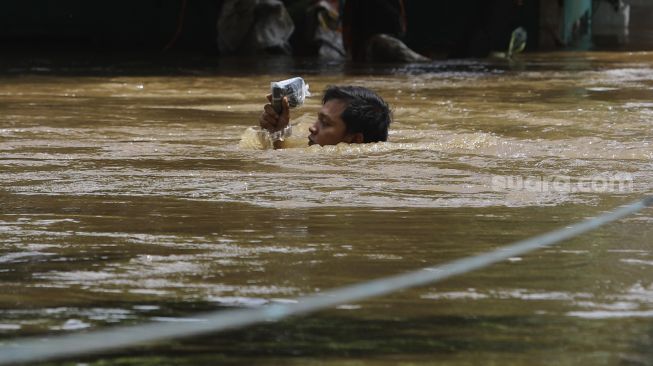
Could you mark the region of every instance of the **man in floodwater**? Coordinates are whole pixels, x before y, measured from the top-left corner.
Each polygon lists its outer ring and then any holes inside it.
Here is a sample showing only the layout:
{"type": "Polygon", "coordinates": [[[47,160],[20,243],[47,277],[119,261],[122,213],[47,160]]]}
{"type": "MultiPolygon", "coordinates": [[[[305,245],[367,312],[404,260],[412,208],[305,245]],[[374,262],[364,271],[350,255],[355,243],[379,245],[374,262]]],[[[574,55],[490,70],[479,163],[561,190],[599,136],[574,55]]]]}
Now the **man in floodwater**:
{"type": "MultiPolygon", "coordinates": [[[[388,127],[392,120],[389,106],[379,95],[367,88],[358,86],[330,86],[325,91],[322,101],[322,107],[317,115],[317,119],[309,129],[308,145],[335,145],[341,143],[362,143],[386,141],[388,136],[388,127]]],[[[282,113],[277,113],[271,104],[266,104],[259,120],[261,128],[268,131],[272,137],[274,148],[285,148],[284,140],[290,133],[290,111],[288,101],[285,96],[282,101],[282,113]]]]}

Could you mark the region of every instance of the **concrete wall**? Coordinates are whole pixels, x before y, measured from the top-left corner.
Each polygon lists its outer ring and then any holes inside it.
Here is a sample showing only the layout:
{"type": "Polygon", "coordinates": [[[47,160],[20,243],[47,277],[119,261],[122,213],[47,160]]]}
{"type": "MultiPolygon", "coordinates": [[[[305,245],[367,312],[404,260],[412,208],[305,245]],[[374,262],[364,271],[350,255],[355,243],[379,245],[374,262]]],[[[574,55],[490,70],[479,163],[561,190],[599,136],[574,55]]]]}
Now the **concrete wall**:
{"type": "Polygon", "coordinates": [[[597,10],[593,17],[593,37],[594,47],[598,49],[611,49],[618,48],[632,50],[648,50],[653,49],[653,1],[649,0],[623,0],[624,6],[617,10],[612,6],[605,2],[595,0],[594,8],[597,10]]]}
{"type": "MultiPolygon", "coordinates": [[[[593,0],[592,6],[594,13],[591,20],[592,37],[591,44],[587,44],[587,48],[611,50],[653,50],[653,0],[624,0],[625,7],[620,11],[615,12],[612,6],[603,0],[593,0]]],[[[540,35],[539,44],[539,50],[565,49],[577,46],[565,39],[565,23],[564,10],[565,2],[577,4],[579,0],[566,0],[562,2],[550,0],[541,0],[540,5],[539,31],[540,35]]]]}
{"type": "Polygon", "coordinates": [[[633,49],[644,49],[653,50],[653,1],[649,0],[627,0],[626,3],[630,5],[630,22],[628,40],[629,47],[633,49]]]}

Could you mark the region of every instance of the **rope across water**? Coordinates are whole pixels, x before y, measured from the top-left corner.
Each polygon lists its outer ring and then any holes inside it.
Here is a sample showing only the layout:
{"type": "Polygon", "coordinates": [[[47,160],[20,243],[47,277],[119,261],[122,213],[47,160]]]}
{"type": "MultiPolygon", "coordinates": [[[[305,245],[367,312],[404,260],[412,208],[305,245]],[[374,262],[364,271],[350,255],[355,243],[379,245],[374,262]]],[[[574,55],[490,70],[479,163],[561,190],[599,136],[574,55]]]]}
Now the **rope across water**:
{"type": "Polygon", "coordinates": [[[141,343],[173,338],[179,338],[245,327],[253,324],[279,320],[283,318],[310,313],[340,304],[357,301],[435,282],[454,276],[462,274],[572,238],[637,212],[653,205],[653,195],[601,215],[536,237],[516,242],[489,252],[461,259],[441,265],[424,268],[403,274],[387,277],[330,290],[297,299],[296,303],[278,304],[251,309],[223,310],[196,315],[192,318],[200,321],[176,323],[150,323],[133,326],[120,326],[98,331],[45,338],[36,338],[12,341],[0,348],[0,365],[58,359],[132,346],[141,343]]]}

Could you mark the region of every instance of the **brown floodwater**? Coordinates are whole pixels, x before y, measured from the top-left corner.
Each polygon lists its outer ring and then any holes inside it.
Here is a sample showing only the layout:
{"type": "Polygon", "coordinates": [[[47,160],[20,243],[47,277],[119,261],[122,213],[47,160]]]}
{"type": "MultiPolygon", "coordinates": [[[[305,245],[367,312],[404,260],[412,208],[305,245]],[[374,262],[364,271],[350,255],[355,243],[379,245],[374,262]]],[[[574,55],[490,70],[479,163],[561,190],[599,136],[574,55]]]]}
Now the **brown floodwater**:
{"type": "MultiPolygon", "coordinates": [[[[100,68],[80,71],[42,67],[15,67],[0,74],[0,346],[27,336],[52,336],[152,321],[169,322],[195,321],[193,314],[223,308],[265,306],[331,288],[390,275],[473,255],[590,217],[645,196],[653,188],[653,53],[595,53],[534,53],[513,61],[450,61],[416,65],[359,67],[290,62],[268,74],[262,62],[142,73],[100,68]],[[303,75],[315,95],[292,114],[294,121],[310,122],[319,108],[322,89],[331,84],[357,84],[375,89],[391,104],[395,114],[388,143],[257,151],[242,144],[244,130],[256,124],[270,81],[303,75]]],[[[396,365],[541,365],[651,365],[653,356],[653,220],[651,209],[565,243],[446,281],[281,322],[200,337],[156,343],[52,364],[121,365],[396,365]]]]}

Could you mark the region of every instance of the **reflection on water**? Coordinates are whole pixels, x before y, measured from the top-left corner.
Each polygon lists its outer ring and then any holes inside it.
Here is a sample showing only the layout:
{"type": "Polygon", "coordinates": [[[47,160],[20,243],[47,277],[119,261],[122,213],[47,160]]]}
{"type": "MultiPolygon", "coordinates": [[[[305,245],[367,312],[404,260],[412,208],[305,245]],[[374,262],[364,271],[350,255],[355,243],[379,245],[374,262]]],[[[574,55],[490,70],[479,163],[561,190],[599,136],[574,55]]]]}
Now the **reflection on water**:
{"type": "MultiPolygon", "coordinates": [[[[295,74],[303,74],[315,92],[330,84],[360,84],[376,89],[393,107],[395,119],[388,143],[259,151],[238,146],[244,129],[256,123],[269,82],[290,75],[281,73],[231,76],[232,72],[183,71],[187,76],[56,76],[45,70],[14,70],[2,75],[0,129],[0,281],[0,344],[26,335],[57,334],[146,321],[199,321],[192,316],[200,311],[225,307],[254,307],[291,301],[297,296],[472,255],[591,216],[651,191],[653,150],[650,123],[653,111],[652,53],[556,53],[528,55],[516,63],[457,61],[420,65],[321,70],[313,65],[285,65],[295,74]]],[[[205,337],[138,348],[86,360],[114,364],[395,364],[399,362],[451,364],[650,364],[653,320],[653,259],[650,211],[567,243],[432,286],[410,290],[357,304],[346,304],[311,317],[205,337]]],[[[295,120],[310,123],[319,106],[319,95],[294,112],[295,120]]]]}

